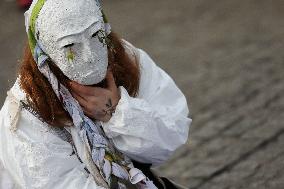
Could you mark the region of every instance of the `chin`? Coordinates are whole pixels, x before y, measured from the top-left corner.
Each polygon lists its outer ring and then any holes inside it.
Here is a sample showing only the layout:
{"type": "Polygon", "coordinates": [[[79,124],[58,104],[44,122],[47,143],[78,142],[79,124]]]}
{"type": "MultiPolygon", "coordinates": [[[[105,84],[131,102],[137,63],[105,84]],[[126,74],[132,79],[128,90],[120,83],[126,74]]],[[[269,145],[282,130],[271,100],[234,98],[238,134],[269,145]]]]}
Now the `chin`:
{"type": "Polygon", "coordinates": [[[98,82],[81,82],[75,81],[82,85],[89,86],[100,87],[105,88],[106,86],[106,80],[104,77],[104,79],[98,82]]]}
{"type": "Polygon", "coordinates": [[[90,85],[92,86],[104,88],[108,87],[107,86],[106,79],[103,79],[102,81],[96,84],[90,85]]]}

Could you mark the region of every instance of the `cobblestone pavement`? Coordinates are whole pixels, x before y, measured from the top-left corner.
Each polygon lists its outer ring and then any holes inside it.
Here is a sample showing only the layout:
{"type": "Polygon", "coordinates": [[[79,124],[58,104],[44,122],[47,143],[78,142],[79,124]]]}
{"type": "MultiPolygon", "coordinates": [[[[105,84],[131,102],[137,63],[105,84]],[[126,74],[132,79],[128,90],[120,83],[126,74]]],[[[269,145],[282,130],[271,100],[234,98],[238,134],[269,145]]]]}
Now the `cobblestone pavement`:
{"type": "MultiPolygon", "coordinates": [[[[142,1],[135,0],[113,1],[107,0],[105,4],[105,8],[114,29],[124,37],[138,47],[145,49],[161,67],[165,69],[175,80],[187,96],[191,111],[191,115],[194,120],[190,132],[190,139],[187,144],[180,148],[166,164],[158,169],[159,172],[192,189],[233,189],[237,188],[254,189],[284,189],[284,183],[284,52],[284,0],[186,0],[172,1],[168,0],[142,1]]],[[[8,78],[12,82],[16,63],[24,43],[24,36],[23,19],[20,12],[16,10],[13,2],[0,1],[0,49],[1,55],[0,66],[1,91],[6,90],[8,86],[8,78]]],[[[1,104],[4,99],[5,93],[1,93],[1,104]]]]}

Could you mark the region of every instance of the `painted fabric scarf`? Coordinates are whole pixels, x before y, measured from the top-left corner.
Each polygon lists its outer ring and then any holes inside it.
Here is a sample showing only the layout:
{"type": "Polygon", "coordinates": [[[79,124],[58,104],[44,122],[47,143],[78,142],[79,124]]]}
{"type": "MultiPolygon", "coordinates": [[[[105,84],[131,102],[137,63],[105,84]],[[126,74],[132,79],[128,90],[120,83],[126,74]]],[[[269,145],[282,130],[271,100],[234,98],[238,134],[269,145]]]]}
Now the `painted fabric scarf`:
{"type": "MultiPolygon", "coordinates": [[[[73,98],[71,94],[65,86],[59,82],[55,75],[52,72],[48,64],[46,63],[49,58],[40,47],[35,34],[35,26],[36,20],[46,0],[38,0],[33,8],[28,21],[28,33],[29,45],[35,61],[41,73],[47,78],[59,100],[61,101],[65,109],[69,114],[72,119],[74,126],[78,128],[81,139],[91,147],[90,152],[92,156],[92,160],[99,169],[101,175],[109,186],[111,186],[115,179],[113,178],[118,178],[124,180],[129,181],[141,189],[154,189],[158,188],[142,173],[142,171],[134,167],[130,159],[117,151],[111,141],[106,137],[99,121],[94,121],[84,115],[82,108],[77,101],[73,98]]],[[[110,27],[106,20],[105,15],[104,17],[106,34],[110,34],[110,27]]],[[[125,188],[124,184],[118,182],[118,188],[125,188]]],[[[98,6],[101,7],[99,0],[96,0],[98,6]]]]}

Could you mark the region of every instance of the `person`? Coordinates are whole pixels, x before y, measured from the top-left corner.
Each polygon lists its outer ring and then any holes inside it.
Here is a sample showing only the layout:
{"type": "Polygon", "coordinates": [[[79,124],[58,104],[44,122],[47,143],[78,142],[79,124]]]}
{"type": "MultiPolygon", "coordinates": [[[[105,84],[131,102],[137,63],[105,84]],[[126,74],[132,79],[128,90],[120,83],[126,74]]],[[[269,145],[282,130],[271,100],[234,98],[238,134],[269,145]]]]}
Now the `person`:
{"type": "Polygon", "coordinates": [[[17,0],[17,5],[22,9],[26,9],[31,5],[32,1],[33,0],[17,0]]]}
{"type": "Polygon", "coordinates": [[[0,112],[0,187],[7,189],[13,188],[42,189],[73,189],[82,188],[86,189],[115,188],[179,188],[168,179],[156,176],[150,169],[151,166],[157,166],[163,163],[172,155],[175,150],[187,141],[189,128],[192,120],[188,117],[189,113],[186,98],[168,74],[156,65],[146,52],[137,48],[111,31],[111,27],[103,13],[100,2],[93,0],[34,0],[30,8],[25,14],[25,22],[29,43],[25,51],[18,77],[14,85],[8,92],[7,98],[0,112]]]}

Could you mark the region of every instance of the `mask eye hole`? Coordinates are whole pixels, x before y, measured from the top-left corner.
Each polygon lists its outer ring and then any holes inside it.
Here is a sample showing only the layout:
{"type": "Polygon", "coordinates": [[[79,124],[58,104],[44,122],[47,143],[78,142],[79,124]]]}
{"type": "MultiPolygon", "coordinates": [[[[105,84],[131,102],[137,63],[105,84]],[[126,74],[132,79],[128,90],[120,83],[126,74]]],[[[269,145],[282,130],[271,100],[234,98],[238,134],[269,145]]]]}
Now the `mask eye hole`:
{"type": "Polygon", "coordinates": [[[103,30],[99,30],[93,34],[92,37],[96,37],[103,38],[105,35],[103,30]]]}
{"type": "Polygon", "coordinates": [[[94,37],[98,36],[98,35],[100,31],[101,30],[98,31],[93,34],[92,33],[92,37],[94,37]]]}
{"type": "Polygon", "coordinates": [[[106,45],[106,36],[103,30],[99,30],[93,34],[92,37],[95,38],[93,37],[98,37],[98,40],[104,45],[106,45]]]}
{"type": "Polygon", "coordinates": [[[69,48],[73,46],[75,44],[73,43],[69,44],[66,45],[62,47],[66,48],[69,48]]]}

